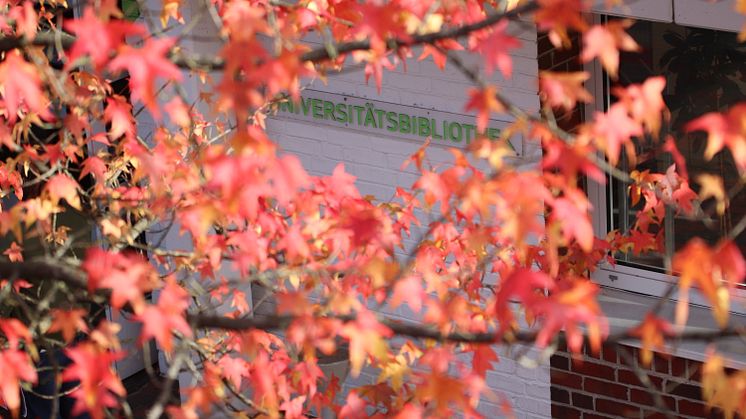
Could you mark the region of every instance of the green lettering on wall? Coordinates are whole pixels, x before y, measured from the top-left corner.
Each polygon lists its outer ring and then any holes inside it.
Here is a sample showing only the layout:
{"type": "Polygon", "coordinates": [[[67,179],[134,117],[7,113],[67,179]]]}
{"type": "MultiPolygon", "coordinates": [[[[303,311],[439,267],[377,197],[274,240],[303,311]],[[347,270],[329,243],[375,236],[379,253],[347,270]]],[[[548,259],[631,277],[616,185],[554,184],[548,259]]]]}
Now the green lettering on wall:
{"type": "Polygon", "coordinates": [[[385,110],[385,105],[381,108],[377,107],[377,103],[368,102],[365,106],[354,105],[346,102],[337,102],[315,98],[307,98],[301,97],[299,102],[285,101],[273,106],[275,112],[310,116],[314,119],[322,119],[337,122],[341,124],[354,124],[374,130],[383,130],[422,137],[430,137],[434,139],[443,139],[458,143],[465,140],[467,145],[479,135],[493,140],[499,139],[501,133],[501,129],[488,127],[484,132],[478,133],[475,125],[412,115],[385,110]]]}

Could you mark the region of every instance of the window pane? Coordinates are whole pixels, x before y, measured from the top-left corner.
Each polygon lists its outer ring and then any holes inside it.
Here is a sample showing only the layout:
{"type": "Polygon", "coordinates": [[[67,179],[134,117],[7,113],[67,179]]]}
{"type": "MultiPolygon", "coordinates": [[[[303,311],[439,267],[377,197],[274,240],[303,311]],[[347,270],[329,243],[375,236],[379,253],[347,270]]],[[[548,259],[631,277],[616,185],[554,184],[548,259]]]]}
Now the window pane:
{"type": "MultiPolygon", "coordinates": [[[[676,140],[679,149],[686,159],[692,189],[698,191],[696,181],[698,175],[706,173],[723,177],[726,190],[730,190],[738,181],[738,172],[729,151],[721,151],[710,162],[703,159],[707,136],[702,133],[684,134],[683,127],[686,122],[707,112],[723,111],[746,98],[746,47],[738,43],[735,34],[705,29],[688,28],[672,24],[651,22],[637,22],[629,31],[643,49],[640,53],[621,55],[618,85],[625,85],[641,82],[652,75],[664,75],[668,81],[664,96],[672,118],[660,138],[669,132],[676,140]]],[[[699,236],[713,243],[725,235],[746,213],[746,192],[742,191],[732,199],[730,208],[721,216],[716,213],[713,202],[704,202],[698,219],[673,214],[669,210],[668,220],[659,232],[661,243],[669,254],[681,247],[692,237],[699,236]]],[[[609,218],[611,228],[627,232],[634,222],[636,207],[631,206],[625,185],[613,180],[608,195],[611,211],[609,218]]],[[[641,138],[636,143],[638,161],[635,167],[624,161],[626,168],[662,173],[672,164],[671,156],[661,150],[662,144],[650,138],[641,138]]],[[[620,254],[619,260],[655,268],[663,268],[664,254],[649,253],[637,256],[620,254]]],[[[742,252],[746,252],[746,240],[741,236],[736,240],[742,252]]]]}

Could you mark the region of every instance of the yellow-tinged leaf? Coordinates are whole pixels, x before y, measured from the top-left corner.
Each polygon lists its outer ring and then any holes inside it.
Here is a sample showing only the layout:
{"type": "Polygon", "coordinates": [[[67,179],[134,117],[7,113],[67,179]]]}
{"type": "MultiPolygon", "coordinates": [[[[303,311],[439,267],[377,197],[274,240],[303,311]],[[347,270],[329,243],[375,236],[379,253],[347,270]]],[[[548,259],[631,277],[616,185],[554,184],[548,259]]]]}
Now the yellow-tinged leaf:
{"type": "Polygon", "coordinates": [[[389,262],[379,258],[372,258],[365,266],[363,270],[366,274],[370,276],[373,287],[378,288],[384,286],[397,276],[400,268],[399,264],[395,262],[389,262]]]}
{"type": "Polygon", "coordinates": [[[394,391],[399,392],[403,385],[404,377],[410,373],[410,368],[403,354],[399,354],[393,359],[383,365],[378,380],[378,384],[390,379],[391,381],[391,386],[394,391]]]}
{"type": "Polygon", "coordinates": [[[746,406],[743,395],[746,390],[746,371],[742,371],[729,375],[725,371],[725,361],[723,357],[715,353],[711,350],[708,350],[707,360],[705,362],[702,369],[702,392],[703,398],[707,406],[721,409],[725,418],[733,418],[737,413],[743,416],[746,412],[746,406]]]}
{"type": "Polygon", "coordinates": [[[78,210],[81,210],[81,204],[77,189],[78,185],[73,179],[68,176],[62,174],[58,174],[49,179],[45,187],[45,192],[54,205],[58,204],[60,200],[64,199],[70,206],[78,210]]]}
{"type": "Polygon", "coordinates": [[[716,207],[718,214],[723,215],[728,204],[728,198],[724,186],[722,178],[718,176],[704,173],[697,176],[697,181],[701,187],[699,194],[700,199],[703,201],[709,198],[714,198],[716,201],[716,207]]]}
{"type": "Polygon", "coordinates": [[[663,349],[665,342],[665,336],[673,334],[673,329],[667,321],[650,313],[648,313],[642,323],[632,331],[632,335],[637,336],[641,339],[643,346],[641,353],[642,362],[645,367],[649,366],[652,360],[653,350],[663,349]]]}

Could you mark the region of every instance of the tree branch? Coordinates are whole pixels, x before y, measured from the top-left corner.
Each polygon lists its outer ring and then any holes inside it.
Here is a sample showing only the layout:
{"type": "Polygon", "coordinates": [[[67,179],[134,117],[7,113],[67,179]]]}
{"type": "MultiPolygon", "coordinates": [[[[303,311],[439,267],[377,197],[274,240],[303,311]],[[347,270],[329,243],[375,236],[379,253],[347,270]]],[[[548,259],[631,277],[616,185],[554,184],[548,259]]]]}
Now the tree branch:
{"type": "MultiPolygon", "coordinates": [[[[415,46],[425,44],[432,44],[441,40],[463,38],[471,33],[491,26],[503,19],[514,19],[523,14],[532,12],[538,8],[537,2],[533,1],[506,12],[490,14],[484,19],[474,23],[455,27],[451,27],[435,32],[419,35],[413,35],[410,39],[394,38],[386,39],[386,44],[392,50],[405,46],[415,46]]],[[[7,51],[29,45],[48,46],[61,45],[66,49],[72,46],[76,39],[73,35],[60,31],[45,31],[37,34],[32,41],[22,37],[0,37],[0,52],[7,51]]],[[[172,52],[170,59],[178,66],[189,69],[218,70],[223,69],[226,61],[212,55],[190,54],[179,52],[172,52]]],[[[365,40],[344,42],[332,46],[335,54],[344,54],[360,50],[367,50],[371,48],[370,40],[365,40]]],[[[329,48],[322,46],[305,53],[301,57],[301,61],[314,62],[321,62],[332,58],[329,48]]]]}
{"type": "MultiPolygon", "coordinates": [[[[379,317],[379,321],[397,335],[451,342],[500,344],[534,343],[538,333],[534,331],[522,331],[501,333],[496,331],[480,333],[458,331],[444,333],[431,326],[420,324],[400,322],[385,318],[379,317]]],[[[268,330],[278,330],[287,328],[298,316],[279,315],[245,318],[232,318],[214,315],[196,314],[189,314],[188,321],[196,328],[207,328],[237,331],[253,329],[268,330]]],[[[724,329],[701,331],[683,331],[671,336],[671,340],[702,341],[714,341],[725,338],[746,334],[746,329],[742,327],[732,327],[724,329]]],[[[610,335],[604,342],[609,344],[632,340],[636,341],[640,338],[630,333],[634,328],[610,335]]],[[[319,316],[320,319],[334,319],[348,322],[356,320],[354,315],[347,316],[319,316]]],[[[560,343],[566,343],[566,338],[564,334],[559,334],[558,339],[560,343]]]]}
{"type": "Polygon", "coordinates": [[[61,261],[49,258],[40,258],[21,262],[10,262],[4,261],[0,262],[0,278],[21,278],[31,282],[37,283],[46,280],[55,280],[60,281],[73,288],[86,290],[88,282],[84,273],[77,269],[61,262],[61,261]]]}

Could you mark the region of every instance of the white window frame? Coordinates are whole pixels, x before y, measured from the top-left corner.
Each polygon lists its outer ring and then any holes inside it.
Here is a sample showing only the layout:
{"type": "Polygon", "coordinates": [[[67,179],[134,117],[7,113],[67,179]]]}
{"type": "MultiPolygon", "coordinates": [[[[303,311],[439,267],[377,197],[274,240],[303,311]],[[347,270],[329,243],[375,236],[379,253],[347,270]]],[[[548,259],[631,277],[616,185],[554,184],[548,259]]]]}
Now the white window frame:
{"type": "MultiPolygon", "coordinates": [[[[604,288],[625,291],[655,297],[661,297],[668,291],[671,284],[678,281],[677,277],[642,267],[636,267],[619,264],[613,265],[605,260],[592,275],[592,279],[604,288]]],[[[608,192],[609,184],[600,184],[588,177],[587,184],[588,197],[592,205],[591,216],[595,235],[602,238],[606,236],[609,231],[608,224],[609,205],[608,192]]],[[[590,91],[595,99],[594,103],[586,104],[584,109],[586,117],[592,115],[596,112],[603,112],[610,96],[604,96],[604,91],[609,92],[609,88],[604,89],[604,84],[609,82],[599,62],[594,60],[583,67],[591,76],[586,83],[586,89],[590,91]]],[[[730,313],[746,316],[746,289],[738,288],[731,294],[730,313]]],[[[689,291],[689,301],[691,306],[710,307],[709,302],[695,288],[694,292],[689,291]]],[[[679,301],[679,293],[677,288],[670,296],[670,300],[679,301]]],[[[593,23],[600,23],[603,16],[595,14],[591,16],[593,23]]]]}

